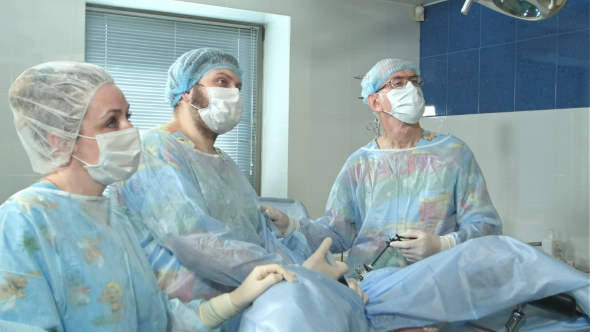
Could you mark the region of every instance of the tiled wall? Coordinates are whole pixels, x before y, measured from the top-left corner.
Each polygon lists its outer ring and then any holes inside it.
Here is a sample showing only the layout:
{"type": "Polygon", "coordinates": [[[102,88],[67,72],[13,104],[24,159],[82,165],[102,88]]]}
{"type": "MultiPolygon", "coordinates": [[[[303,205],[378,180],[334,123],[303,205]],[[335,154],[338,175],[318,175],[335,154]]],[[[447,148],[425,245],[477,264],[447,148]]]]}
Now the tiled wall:
{"type": "Polygon", "coordinates": [[[420,37],[420,67],[426,82],[423,90],[427,104],[435,106],[436,115],[451,115],[573,108],[590,106],[589,33],[590,25],[588,0],[568,0],[560,12],[546,20],[530,22],[509,17],[475,3],[467,16],[460,13],[464,0],[449,0],[425,7],[425,21],[421,24],[420,37]]]}
{"type": "Polygon", "coordinates": [[[14,129],[12,113],[8,105],[8,97],[7,93],[12,82],[26,69],[32,66],[43,62],[59,60],[67,60],[84,61],[84,22],[85,0],[54,0],[50,1],[36,0],[0,0],[0,202],[2,202],[15,192],[29,186],[42,176],[33,173],[27,156],[14,129]]]}
{"type": "Polygon", "coordinates": [[[564,255],[584,271],[590,269],[589,256],[589,139],[590,85],[589,0],[569,0],[557,15],[539,22],[528,22],[508,17],[476,3],[467,16],[460,13],[463,0],[449,0],[425,7],[425,21],[421,24],[420,39],[420,69],[427,82],[423,89],[426,103],[435,107],[436,116],[422,119],[421,126],[442,133],[451,133],[466,142],[472,149],[484,174],[492,200],[502,219],[504,233],[527,242],[535,242],[547,237],[550,229],[554,229],[556,236],[564,243],[564,255]]]}

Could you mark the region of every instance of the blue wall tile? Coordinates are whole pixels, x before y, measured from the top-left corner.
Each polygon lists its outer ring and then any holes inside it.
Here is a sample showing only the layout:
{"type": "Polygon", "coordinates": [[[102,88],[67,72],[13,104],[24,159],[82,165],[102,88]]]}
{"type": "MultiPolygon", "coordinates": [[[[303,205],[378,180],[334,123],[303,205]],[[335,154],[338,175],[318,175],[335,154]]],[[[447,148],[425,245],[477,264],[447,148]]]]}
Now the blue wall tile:
{"type": "Polygon", "coordinates": [[[449,44],[448,51],[449,53],[454,52],[477,48],[480,47],[480,6],[473,6],[467,15],[462,14],[460,11],[465,1],[463,0],[449,0],[449,44]]]}
{"type": "Polygon", "coordinates": [[[558,33],[565,33],[589,28],[590,14],[589,16],[590,6],[590,1],[586,0],[568,0],[562,9],[558,13],[558,33]]]}
{"type": "Polygon", "coordinates": [[[557,29],[558,15],[555,15],[547,19],[539,21],[533,21],[517,20],[517,40],[524,40],[552,35],[557,34],[557,29]]]}
{"type": "Polygon", "coordinates": [[[481,47],[513,42],[516,40],[516,19],[482,7],[481,14],[481,47]]]}
{"type": "Polygon", "coordinates": [[[437,115],[524,111],[560,108],[590,107],[590,0],[568,0],[561,11],[549,19],[533,22],[515,19],[498,13],[489,8],[474,4],[467,17],[459,13],[464,0],[450,0],[426,7],[426,21],[421,24],[420,57],[421,71],[427,82],[423,90],[428,105],[435,105],[437,115]]]}
{"type": "Polygon", "coordinates": [[[515,43],[509,43],[480,49],[480,74],[479,97],[479,113],[514,112],[515,82],[515,43]]]}
{"type": "Polygon", "coordinates": [[[420,51],[421,57],[425,57],[443,54],[447,54],[448,44],[448,1],[444,1],[433,5],[425,7],[425,19],[420,26],[420,51]]]}
{"type": "Polygon", "coordinates": [[[448,79],[447,66],[447,56],[446,54],[442,56],[424,58],[420,60],[421,75],[425,78],[425,83],[422,89],[427,107],[428,106],[435,106],[435,115],[440,116],[447,115],[447,83],[448,79]]]}
{"type": "Polygon", "coordinates": [[[478,113],[479,72],[479,71],[479,49],[466,51],[448,54],[448,70],[447,115],[453,115],[478,113]]]}
{"type": "Polygon", "coordinates": [[[566,34],[559,34],[558,39],[557,76],[556,85],[556,108],[567,108],[586,107],[590,106],[588,97],[589,93],[590,79],[589,61],[590,57],[590,45],[589,41],[590,35],[589,30],[585,30],[566,34]]]}
{"type": "Polygon", "coordinates": [[[556,57],[557,51],[557,35],[518,42],[516,44],[516,63],[515,108],[517,111],[524,110],[534,110],[551,109],[555,108],[556,57]]]}

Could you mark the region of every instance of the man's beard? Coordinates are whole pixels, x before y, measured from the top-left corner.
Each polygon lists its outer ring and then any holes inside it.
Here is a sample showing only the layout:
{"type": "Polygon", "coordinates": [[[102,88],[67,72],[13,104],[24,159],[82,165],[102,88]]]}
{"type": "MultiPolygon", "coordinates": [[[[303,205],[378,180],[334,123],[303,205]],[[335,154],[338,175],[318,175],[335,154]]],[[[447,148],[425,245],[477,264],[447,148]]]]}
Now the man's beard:
{"type": "MultiPolygon", "coordinates": [[[[190,107],[190,115],[192,119],[194,125],[199,133],[206,139],[210,139],[215,141],[218,136],[218,134],[213,131],[205,124],[200,115],[198,110],[193,107],[190,107]]],[[[208,103],[208,99],[203,93],[199,86],[195,85],[192,89],[191,100],[191,104],[199,108],[203,108],[207,107],[208,103]]]]}

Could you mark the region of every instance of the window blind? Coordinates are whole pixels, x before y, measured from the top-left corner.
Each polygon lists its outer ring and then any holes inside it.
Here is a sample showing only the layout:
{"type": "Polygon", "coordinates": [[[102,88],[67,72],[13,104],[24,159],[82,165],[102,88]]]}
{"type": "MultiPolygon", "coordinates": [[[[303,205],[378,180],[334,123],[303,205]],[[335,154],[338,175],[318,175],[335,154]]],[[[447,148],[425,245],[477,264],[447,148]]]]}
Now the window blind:
{"type": "Polygon", "coordinates": [[[86,14],[86,47],[85,56],[86,62],[102,66],[113,76],[117,85],[124,93],[130,105],[132,124],[142,132],[169,121],[173,113],[173,109],[164,99],[164,92],[168,68],[181,55],[190,50],[205,47],[217,48],[226,51],[235,56],[244,72],[242,76],[243,87],[240,93],[244,107],[240,122],[233,130],[218,137],[215,146],[227,153],[235,161],[254,187],[259,188],[257,167],[258,151],[257,139],[258,129],[258,74],[259,26],[234,26],[174,17],[147,15],[88,7],[86,14]]]}

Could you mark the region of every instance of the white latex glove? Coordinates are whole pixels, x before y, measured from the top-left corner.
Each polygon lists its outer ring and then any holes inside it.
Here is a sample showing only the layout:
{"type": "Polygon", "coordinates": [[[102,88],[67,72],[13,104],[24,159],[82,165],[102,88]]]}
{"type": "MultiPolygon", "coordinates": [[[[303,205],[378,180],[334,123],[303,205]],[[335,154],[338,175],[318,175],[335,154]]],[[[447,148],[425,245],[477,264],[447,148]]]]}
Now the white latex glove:
{"type": "Polygon", "coordinates": [[[239,287],[230,293],[231,304],[237,309],[241,310],[248,306],[259,296],[271,286],[283,280],[293,282],[297,281],[296,274],[286,269],[282,265],[276,264],[268,264],[270,265],[257,266],[253,270],[239,287]]]}
{"type": "Polygon", "coordinates": [[[390,243],[390,246],[394,248],[400,249],[405,258],[410,262],[415,262],[426,258],[437,253],[454,246],[455,242],[453,237],[449,235],[445,236],[439,236],[417,230],[410,230],[400,234],[400,236],[413,239],[412,240],[402,241],[394,241],[390,243]]]}
{"type": "Polygon", "coordinates": [[[336,262],[334,266],[330,265],[326,260],[326,256],[331,246],[332,242],[331,238],[325,238],[319,247],[302,265],[308,269],[321,273],[335,280],[337,280],[346,273],[349,269],[345,263],[341,262],[336,262]]]}
{"type": "Polygon", "coordinates": [[[357,292],[361,298],[364,304],[367,304],[369,299],[369,297],[364,293],[360,287],[360,286],[356,280],[352,278],[346,278],[347,283],[350,288],[357,292]]]}
{"type": "Polygon", "coordinates": [[[277,209],[270,206],[262,205],[258,205],[259,210],[265,213],[273,222],[277,227],[283,236],[288,237],[294,230],[295,226],[298,226],[298,221],[295,219],[290,217],[281,211],[277,209]]]}

